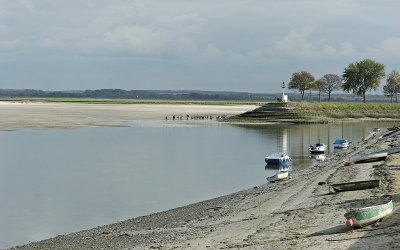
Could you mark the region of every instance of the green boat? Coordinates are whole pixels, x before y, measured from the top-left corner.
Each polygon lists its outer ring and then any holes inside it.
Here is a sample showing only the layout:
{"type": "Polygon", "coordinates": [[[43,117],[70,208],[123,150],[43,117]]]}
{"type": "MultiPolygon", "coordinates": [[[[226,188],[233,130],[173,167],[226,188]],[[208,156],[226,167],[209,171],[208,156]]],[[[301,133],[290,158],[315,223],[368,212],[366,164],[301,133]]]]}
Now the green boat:
{"type": "Polygon", "coordinates": [[[348,191],[359,190],[364,189],[368,189],[372,188],[379,187],[380,183],[380,180],[369,180],[365,181],[349,182],[345,183],[333,184],[329,185],[333,188],[333,190],[337,192],[348,191]]]}
{"type": "Polygon", "coordinates": [[[392,199],[391,201],[385,204],[356,209],[352,209],[348,212],[344,214],[344,216],[347,220],[346,224],[351,227],[351,226],[358,227],[363,227],[365,226],[373,223],[388,216],[392,213],[393,208],[393,204],[392,199]]]}

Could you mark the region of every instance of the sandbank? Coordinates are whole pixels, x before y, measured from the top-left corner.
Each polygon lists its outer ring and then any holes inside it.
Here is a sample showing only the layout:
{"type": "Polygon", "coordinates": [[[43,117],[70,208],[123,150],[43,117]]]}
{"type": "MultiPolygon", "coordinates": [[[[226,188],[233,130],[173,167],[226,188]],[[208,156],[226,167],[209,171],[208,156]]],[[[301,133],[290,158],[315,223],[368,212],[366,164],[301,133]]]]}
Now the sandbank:
{"type": "MultiPolygon", "coordinates": [[[[87,104],[65,103],[22,103],[0,102],[0,130],[5,130],[27,128],[48,128],[67,129],[97,126],[123,126],[123,121],[130,120],[165,120],[166,116],[170,120],[172,120],[173,115],[182,116],[184,120],[175,120],[175,122],[193,122],[192,120],[186,120],[186,115],[193,116],[213,116],[214,120],[205,120],[208,122],[216,122],[216,116],[230,116],[242,113],[258,107],[254,105],[202,105],[146,104],[87,104]]],[[[198,120],[194,122],[205,122],[204,120],[198,120]]]]}

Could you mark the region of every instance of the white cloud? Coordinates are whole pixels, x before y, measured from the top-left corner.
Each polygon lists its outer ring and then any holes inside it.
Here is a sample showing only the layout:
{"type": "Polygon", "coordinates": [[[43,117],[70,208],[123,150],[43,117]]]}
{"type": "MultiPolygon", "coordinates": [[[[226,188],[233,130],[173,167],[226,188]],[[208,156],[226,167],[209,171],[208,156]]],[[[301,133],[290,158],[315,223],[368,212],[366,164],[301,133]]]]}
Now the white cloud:
{"type": "Polygon", "coordinates": [[[205,49],[205,54],[208,56],[213,57],[217,57],[222,55],[222,52],[218,48],[213,45],[215,44],[207,44],[206,48],[205,49]]]}
{"type": "Polygon", "coordinates": [[[28,10],[31,11],[35,10],[35,6],[32,1],[28,0],[16,0],[16,3],[21,6],[22,6],[28,10]]]}
{"type": "Polygon", "coordinates": [[[275,42],[272,48],[266,50],[271,54],[283,54],[295,58],[306,58],[310,59],[315,58],[315,59],[322,58],[336,58],[340,57],[345,58],[354,57],[359,55],[359,52],[356,51],[352,43],[346,41],[342,42],[338,45],[330,44],[324,40],[318,39],[316,35],[313,33],[314,29],[308,26],[299,29],[295,29],[290,31],[283,39],[275,42]]]}
{"type": "Polygon", "coordinates": [[[382,51],[385,55],[398,56],[396,57],[400,56],[400,37],[393,37],[391,38],[390,38],[383,40],[381,44],[381,49],[382,51]]]}
{"type": "Polygon", "coordinates": [[[18,47],[22,44],[22,41],[17,39],[13,40],[0,40],[0,49],[5,49],[9,50],[10,49],[14,49],[18,47]]]}
{"type": "Polygon", "coordinates": [[[345,56],[355,56],[357,53],[354,47],[350,42],[346,41],[340,44],[339,54],[345,56]]]}
{"type": "Polygon", "coordinates": [[[113,31],[108,32],[106,38],[106,42],[110,44],[113,48],[117,48],[139,54],[156,54],[164,51],[170,38],[170,35],[168,31],[160,29],[155,30],[148,26],[120,26],[116,27],[113,31]]]}

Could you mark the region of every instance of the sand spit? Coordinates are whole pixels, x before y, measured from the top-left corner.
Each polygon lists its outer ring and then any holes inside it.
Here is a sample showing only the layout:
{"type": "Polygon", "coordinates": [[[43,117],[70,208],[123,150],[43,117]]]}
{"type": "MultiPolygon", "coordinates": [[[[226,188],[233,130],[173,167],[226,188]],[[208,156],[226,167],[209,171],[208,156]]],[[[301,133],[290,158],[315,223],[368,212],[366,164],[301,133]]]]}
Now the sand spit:
{"type": "Polygon", "coordinates": [[[399,247],[400,237],[400,154],[390,155],[386,161],[364,164],[344,166],[344,161],[361,152],[369,152],[400,144],[400,138],[394,138],[383,141],[377,141],[378,134],[354,148],[348,149],[337,155],[332,156],[325,162],[307,169],[292,172],[291,178],[286,181],[266,184],[229,195],[162,212],[88,230],[61,236],[15,248],[19,249],[225,249],[229,248],[252,249],[333,249],[360,248],[383,249],[399,247]],[[390,200],[394,200],[394,212],[387,220],[359,229],[352,230],[345,225],[344,213],[351,207],[361,207],[390,200]],[[379,179],[383,182],[379,188],[331,194],[328,185],[317,185],[323,181],[334,183],[367,179],[379,179]]]}
{"type": "Polygon", "coordinates": [[[181,115],[185,118],[181,121],[176,120],[176,122],[186,122],[186,115],[195,116],[213,116],[215,122],[215,117],[220,116],[229,116],[239,114],[258,107],[254,105],[195,105],[133,104],[87,104],[65,103],[16,103],[0,102],[0,130],[5,130],[27,128],[49,128],[66,129],[99,126],[123,126],[123,121],[128,120],[165,120],[166,115],[170,121],[173,115],[181,115]]]}

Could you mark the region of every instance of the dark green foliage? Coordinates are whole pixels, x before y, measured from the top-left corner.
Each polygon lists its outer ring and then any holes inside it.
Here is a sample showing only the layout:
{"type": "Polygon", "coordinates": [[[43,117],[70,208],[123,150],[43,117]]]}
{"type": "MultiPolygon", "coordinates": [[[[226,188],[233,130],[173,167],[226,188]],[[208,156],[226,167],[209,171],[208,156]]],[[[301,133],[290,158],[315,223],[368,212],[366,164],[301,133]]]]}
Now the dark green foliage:
{"type": "Polygon", "coordinates": [[[304,94],[306,90],[309,90],[315,88],[314,82],[315,80],[314,76],[310,73],[306,71],[302,71],[300,72],[295,72],[293,73],[289,83],[289,89],[298,89],[300,92],[302,96],[302,100],[304,100],[304,94]]]}
{"type": "Polygon", "coordinates": [[[400,91],[400,74],[396,70],[392,70],[394,71],[390,72],[386,80],[386,84],[387,83],[383,88],[383,89],[385,96],[390,97],[392,102],[393,97],[395,97],[397,104],[397,95],[400,91]]]}
{"type": "Polygon", "coordinates": [[[355,63],[352,63],[344,70],[343,77],[344,82],[342,87],[344,91],[349,92],[351,91],[355,94],[363,97],[364,103],[366,102],[366,92],[370,90],[375,90],[379,87],[381,79],[385,77],[385,65],[381,64],[370,59],[366,59],[355,63]]]}

